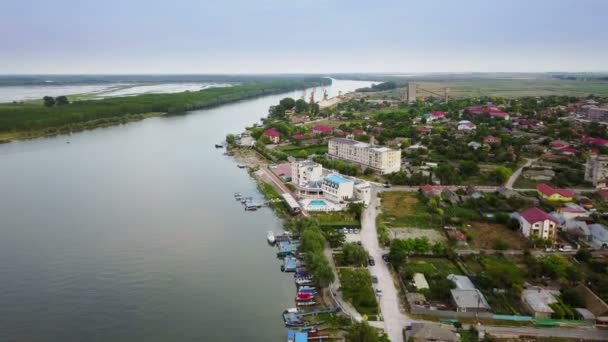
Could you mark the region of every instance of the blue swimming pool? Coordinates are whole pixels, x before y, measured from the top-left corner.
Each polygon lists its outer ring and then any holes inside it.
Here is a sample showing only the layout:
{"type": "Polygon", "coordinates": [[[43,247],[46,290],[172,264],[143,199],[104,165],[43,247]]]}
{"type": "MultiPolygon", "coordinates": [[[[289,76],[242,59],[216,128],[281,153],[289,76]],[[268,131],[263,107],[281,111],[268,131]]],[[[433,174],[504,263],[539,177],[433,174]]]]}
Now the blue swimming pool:
{"type": "Polygon", "coordinates": [[[325,201],[323,200],[313,200],[309,202],[309,207],[312,206],[325,206],[327,205],[325,201]]]}

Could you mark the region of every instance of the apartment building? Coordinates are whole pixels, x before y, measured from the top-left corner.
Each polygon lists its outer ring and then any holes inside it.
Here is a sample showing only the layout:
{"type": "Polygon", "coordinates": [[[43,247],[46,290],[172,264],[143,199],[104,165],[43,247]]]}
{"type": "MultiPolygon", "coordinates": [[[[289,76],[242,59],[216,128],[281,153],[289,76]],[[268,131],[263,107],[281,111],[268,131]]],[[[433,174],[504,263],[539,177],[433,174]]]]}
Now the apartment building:
{"type": "Polygon", "coordinates": [[[608,155],[602,155],[592,154],[587,158],[585,170],[585,174],[584,179],[590,182],[595,186],[599,188],[603,188],[607,186],[608,174],[608,155]]]}
{"type": "Polygon", "coordinates": [[[354,140],[341,138],[330,139],[328,145],[328,153],[329,157],[343,160],[355,163],[363,167],[368,167],[380,174],[387,174],[400,171],[401,163],[401,151],[392,149],[385,147],[378,147],[362,142],[354,140]]]}

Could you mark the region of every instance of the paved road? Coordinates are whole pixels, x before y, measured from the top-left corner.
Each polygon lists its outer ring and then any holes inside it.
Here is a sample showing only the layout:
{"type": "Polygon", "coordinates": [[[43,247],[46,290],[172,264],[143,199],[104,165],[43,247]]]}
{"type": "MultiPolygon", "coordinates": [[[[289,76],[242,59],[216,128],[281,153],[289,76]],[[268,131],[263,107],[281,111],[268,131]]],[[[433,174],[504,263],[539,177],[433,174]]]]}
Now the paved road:
{"type": "Polygon", "coordinates": [[[369,253],[375,260],[375,266],[370,266],[370,273],[378,277],[379,283],[375,286],[382,291],[382,295],[379,299],[379,303],[384,321],[384,329],[388,336],[392,342],[403,342],[402,331],[405,326],[409,325],[413,322],[408,316],[401,312],[398,292],[388,267],[382,260],[382,256],[385,252],[383,248],[379,245],[376,227],[377,206],[379,206],[376,187],[372,187],[371,201],[369,207],[364,210],[362,218],[362,227],[360,237],[363,245],[369,253]]]}
{"type": "Polygon", "coordinates": [[[527,159],[526,163],[516,170],[507,181],[504,186],[508,189],[513,189],[513,185],[514,183],[521,174],[523,169],[530,166],[533,162],[537,160],[538,159],[527,159]]]}

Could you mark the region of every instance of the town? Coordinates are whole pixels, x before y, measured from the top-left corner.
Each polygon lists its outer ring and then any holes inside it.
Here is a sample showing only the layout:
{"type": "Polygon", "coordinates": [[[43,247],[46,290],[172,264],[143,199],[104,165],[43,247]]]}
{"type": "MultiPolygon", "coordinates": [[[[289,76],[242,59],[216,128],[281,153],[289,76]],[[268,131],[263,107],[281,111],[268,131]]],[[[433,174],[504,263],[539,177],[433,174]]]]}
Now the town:
{"type": "Polygon", "coordinates": [[[389,81],[350,93],[315,100],[315,91],[298,99],[285,98],[269,109],[268,116],[242,133],[226,137],[228,153],[247,166],[271,206],[285,219],[285,232],[269,232],[268,241],[277,246],[282,272],[293,272],[297,290],[295,308],[287,308],[283,315],[289,342],[340,336],[377,336],[365,341],[475,341],[496,338],[532,338],[555,337],[590,340],[608,338],[602,327],[608,326],[608,153],[608,99],[594,96],[582,98],[565,96],[449,98],[449,91],[416,96],[424,90],[412,83],[399,85],[389,81]]]}

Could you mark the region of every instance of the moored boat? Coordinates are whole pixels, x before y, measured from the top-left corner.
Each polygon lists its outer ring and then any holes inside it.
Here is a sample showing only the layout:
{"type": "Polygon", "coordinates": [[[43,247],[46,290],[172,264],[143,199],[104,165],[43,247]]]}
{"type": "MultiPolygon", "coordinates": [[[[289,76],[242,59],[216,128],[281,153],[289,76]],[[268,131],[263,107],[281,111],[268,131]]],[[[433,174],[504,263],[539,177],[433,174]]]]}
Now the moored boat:
{"type": "Polygon", "coordinates": [[[268,231],[267,234],[267,242],[272,245],[276,242],[275,236],[273,231],[268,231]]]}

